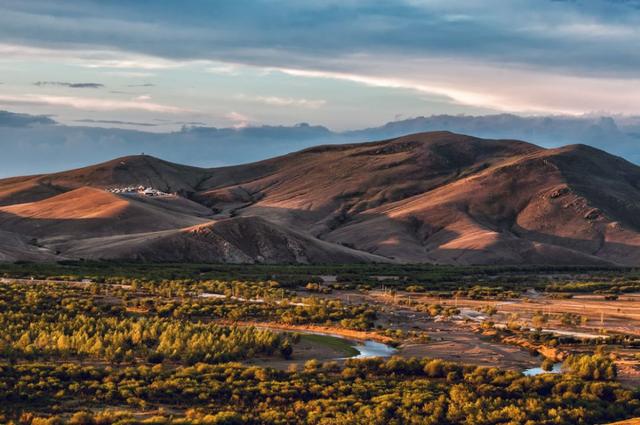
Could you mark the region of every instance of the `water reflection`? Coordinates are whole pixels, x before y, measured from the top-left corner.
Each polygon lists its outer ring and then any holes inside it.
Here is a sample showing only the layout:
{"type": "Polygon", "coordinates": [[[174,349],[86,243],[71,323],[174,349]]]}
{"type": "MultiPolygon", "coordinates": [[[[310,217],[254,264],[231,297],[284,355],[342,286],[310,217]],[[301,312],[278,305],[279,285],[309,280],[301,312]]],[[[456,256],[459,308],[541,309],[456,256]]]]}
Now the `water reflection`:
{"type": "Polygon", "coordinates": [[[394,348],[385,344],[369,340],[362,342],[357,342],[353,347],[361,353],[352,358],[356,358],[385,357],[389,357],[395,354],[397,350],[394,348]]]}
{"type": "Polygon", "coordinates": [[[548,371],[543,370],[541,367],[537,367],[524,370],[523,373],[526,376],[532,376],[549,373],[562,373],[562,363],[555,363],[552,368],[552,370],[548,371]]]}

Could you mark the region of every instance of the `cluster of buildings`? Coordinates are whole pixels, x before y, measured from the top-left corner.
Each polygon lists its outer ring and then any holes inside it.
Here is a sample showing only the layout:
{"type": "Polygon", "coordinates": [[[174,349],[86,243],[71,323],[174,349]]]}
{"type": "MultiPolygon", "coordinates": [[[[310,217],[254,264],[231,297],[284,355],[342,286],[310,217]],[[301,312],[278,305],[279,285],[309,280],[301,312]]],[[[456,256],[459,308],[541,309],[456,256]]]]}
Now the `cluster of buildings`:
{"type": "Polygon", "coordinates": [[[107,189],[107,191],[113,193],[117,194],[134,195],[153,196],[151,197],[160,196],[169,196],[170,194],[161,191],[157,189],[150,187],[141,186],[116,187],[107,189]]]}

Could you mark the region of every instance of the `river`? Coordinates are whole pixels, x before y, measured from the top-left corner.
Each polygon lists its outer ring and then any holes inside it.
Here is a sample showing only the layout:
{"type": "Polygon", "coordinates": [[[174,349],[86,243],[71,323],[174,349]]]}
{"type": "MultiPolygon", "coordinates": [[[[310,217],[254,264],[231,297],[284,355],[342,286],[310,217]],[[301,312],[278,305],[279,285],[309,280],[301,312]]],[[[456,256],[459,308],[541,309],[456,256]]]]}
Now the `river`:
{"type": "Polygon", "coordinates": [[[542,367],[537,367],[524,370],[523,373],[526,376],[532,376],[549,373],[557,374],[558,373],[562,373],[562,363],[555,363],[553,366],[551,371],[546,371],[541,368],[542,367]]]}
{"type": "Polygon", "coordinates": [[[353,357],[358,359],[376,357],[389,357],[395,354],[397,351],[396,349],[388,345],[374,341],[368,340],[364,341],[358,341],[353,347],[358,350],[359,354],[353,357]]]}

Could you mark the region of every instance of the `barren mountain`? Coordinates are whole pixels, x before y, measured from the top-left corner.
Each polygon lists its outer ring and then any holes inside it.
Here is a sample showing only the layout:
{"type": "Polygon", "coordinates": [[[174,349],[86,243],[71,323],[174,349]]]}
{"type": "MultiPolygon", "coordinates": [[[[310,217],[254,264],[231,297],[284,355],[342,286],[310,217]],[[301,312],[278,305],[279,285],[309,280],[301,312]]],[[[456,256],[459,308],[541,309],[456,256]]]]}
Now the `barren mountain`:
{"type": "Polygon", "coordinates": [[[127,157],[69,172],[0,180],[0,231],[11,232],[16,241],[15,253],[7,254],[7,242],[0,243],[0,259],[50,259],[53,252],[57,258],[126,258],[153,261],[259,262],[422,262],[464,264],[613,264],[634,265],[640,263],[640,168],[615,156],[580,144],[548,150],[521,141],[481,139],[444,132],[417,134],[380,142],[321,146],[256,163],[213,169],[205,169],[178,165],[147,156],[127,157]],[[129,185],[150,187],[172,194],[153,198],[140,194],[115,194],[104,190],[129,185]]]}
{"type": "Polygon", "coordinates": [[[115,234],[125,234],[181,228],[203,223],[207,220],[196,216],[196,208],[190,213],[171,210],[171,205],[154,205],[137,198],[118,196],[98,188],[83,187],[40,201],[0,207],[0,227],[8,230],[39,239],[44,243],[54,240],[71,238],[75,240],[91,236],[107,236],[115,234]]]}
{"type": "Polygon", "coordinates": [[[108,162],[65,172],[42,175],[19,177],[0,180],[0,205],[8,205],[16,203],[31,202],[45,199],[51,196],[86,186],[102,188],[125,186],[131,184],[149,186],[167,192],[176,192],[186,194],[194,192],[202,180],[209,176],[209,170],[170,163],[150,156],[141,155],[116,159],[108,162]]]}

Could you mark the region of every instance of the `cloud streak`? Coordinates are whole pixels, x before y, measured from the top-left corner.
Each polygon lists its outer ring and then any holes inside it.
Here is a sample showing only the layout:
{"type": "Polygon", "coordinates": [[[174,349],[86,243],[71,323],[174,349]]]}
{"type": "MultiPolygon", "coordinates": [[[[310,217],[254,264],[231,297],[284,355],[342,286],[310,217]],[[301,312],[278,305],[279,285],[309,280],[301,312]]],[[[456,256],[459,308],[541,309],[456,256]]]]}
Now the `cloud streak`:
{"type": "Polygon", "coordinates": [[[123,125],[130,126],[151,127],[155,127],[159,125],[152,123],[136,122],[116,120],[106,120],[84,119],[75,120],[75,122],[83,123],[100,124],[123,125]]]}
{"type": "Polygon", "coordinates": [[[108,111],[131,110],[138,110],[150,112],[167,113],[174,114],[178,113],[189,112],[189,110],[173,106],[143,101],[112,100],[110,99],[67,96],[56,96],[33,94],[25,94],[23,95],[0,95],[0,104],[7,105],[27,105],[40,106],[45,105],[65,107],[84,110],[108,111]]]}
{"type": "Polygon", "coordinates": [[[247,101],[260,103],[273,106],[290,107],[297,107],[315,109],[324,106],[327,102],[326,100],[318,99],[311,99],[297,98],[274,96],[251,96],[243,94],[239,94],[236,99],[247,101]]]}
{"type": "Polygon", "coordinates": [[[35,115],[16,113],[0,110],[0,127],[30,127],[34,125],[53,125],[57,123],[47,116],[41,115],[35,115]]]}
{"type": "Polygon", "coordinates": [[[442,96],[459,105],[488,107],[496,111],[532,114],[554,114],[577,115],[593,112],[636,114],[640,109],[640,78],[597,78],[593,76],[578,77],[520,68],[501,67],[490,64],[479,64],[454,60],[410,60],[398,65],[399,60],[386,61],[371,57],[361,58],[355,60],[345,59],[344,63],[352,69],[354,73],[349,73],[306,69],[272,68],[271,71],[304,78],[341,80],[376,87],[410,90],[426,94],[442,96]]]}
{"type": "Polygon", "coordinates": [[[50,81],[39,81],[34,83],[35,86],[55,86],[73,88],[88,88],[93,89],[102,88],[105,86],[100,83],[72,83],[68,82],[50,81]]]}

